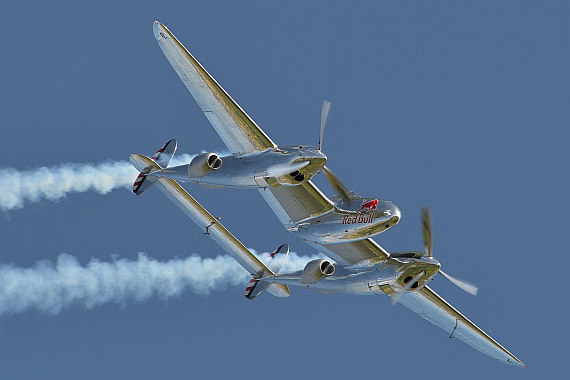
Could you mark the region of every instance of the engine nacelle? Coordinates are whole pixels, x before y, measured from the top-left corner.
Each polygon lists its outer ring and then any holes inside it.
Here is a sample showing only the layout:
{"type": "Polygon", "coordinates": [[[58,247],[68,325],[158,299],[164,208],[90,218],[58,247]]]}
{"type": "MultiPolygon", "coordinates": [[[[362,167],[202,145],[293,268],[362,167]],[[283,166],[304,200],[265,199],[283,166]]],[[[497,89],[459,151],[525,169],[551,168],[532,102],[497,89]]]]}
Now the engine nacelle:
{"type": "Polygon", "coordinates": [[[219,169],[222,165],[222,161],[220,157],[214,153],[202,153],[193,158],[188,167],[187,171],[188,173],[188,177],[193,178],[201,177],[211,171],[219,169]]]}
{"type": "Polygon", "coordinates": [[[331,275],[335,273],[335,268],[333,264],[328,260],[324,259],[317,259],[307,263],[301,275],[300,283],[305,284],[314,284],[318,282],[323,278],[331,275]]]}

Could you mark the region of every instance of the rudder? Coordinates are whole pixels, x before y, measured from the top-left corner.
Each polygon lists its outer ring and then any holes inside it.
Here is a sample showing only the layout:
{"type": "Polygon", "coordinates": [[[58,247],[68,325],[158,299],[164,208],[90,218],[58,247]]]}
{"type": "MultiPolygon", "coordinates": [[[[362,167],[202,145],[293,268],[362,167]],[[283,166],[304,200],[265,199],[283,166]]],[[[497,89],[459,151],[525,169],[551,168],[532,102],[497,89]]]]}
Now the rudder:
{"type": "Polygon", "coordinates": [[[131,155],[130,162],[140,173],[137,177],[133,185],[132,191],[137,195],[141,195],[145,190],[149,188],[157,181],[158,177],[148,177],[148,174],[166,167],[169,165],[177,148],[177,142],[175,139],[171,139],[163,146],[150,158],[140,155],[131,155]],[[156,167],[153,165],[149,165],[147,160],[151,160],[156,163],[156,167]]]}

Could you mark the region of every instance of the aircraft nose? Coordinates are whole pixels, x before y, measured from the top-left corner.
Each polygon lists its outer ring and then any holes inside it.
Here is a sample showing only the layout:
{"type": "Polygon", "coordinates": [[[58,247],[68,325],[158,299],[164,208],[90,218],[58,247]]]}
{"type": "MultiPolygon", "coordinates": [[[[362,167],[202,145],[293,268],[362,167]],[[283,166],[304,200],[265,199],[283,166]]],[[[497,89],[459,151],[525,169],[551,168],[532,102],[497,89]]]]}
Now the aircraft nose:
{"type": "Polygon", "coordinates": [[[401,218],[401,212],[399,208],[394,204],[392,203],[391,205],[392,215],[397,217],[398,218],[398,222],[401,218]]]}
{"type": "Polygon", "coordinates": [[[382,201],[381,205],[377,211],[381,212],[382,217],[386,222],[386,226],[392,227],[396,225],[400,221],[401,217],[401,212],[399,208],[393,203],[389,201],[382,201]]]}
{"type": "Polygon", "coordinates": [[[401,216],[401,212],[399,208],[392,202],[388,201],[384,201],[382,209],[385,215],[389,217],[396,217],[398,221],[400,220],[401,216]]]}

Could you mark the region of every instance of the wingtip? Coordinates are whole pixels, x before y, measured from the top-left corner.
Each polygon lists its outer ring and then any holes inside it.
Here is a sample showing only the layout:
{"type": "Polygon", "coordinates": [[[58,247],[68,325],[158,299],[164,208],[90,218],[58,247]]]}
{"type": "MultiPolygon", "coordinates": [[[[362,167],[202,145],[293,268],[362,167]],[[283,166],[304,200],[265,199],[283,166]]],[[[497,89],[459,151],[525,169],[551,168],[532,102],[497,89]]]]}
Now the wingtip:
{"type": "Polygon", "coordinates": [[[163,26],[158,20],[155,20],[153,24],[153,31],[156,39],[160,41],[161,37],[163,26]]]}
{"type": "Polygon", "coordinates": [[[526,367],[525,363],[524,363],[517,358],[513,356],[510,356],[512,357],[507,359],[507,364],[509,364],[513,366],[518,367],[525,369],[526,367]]]}

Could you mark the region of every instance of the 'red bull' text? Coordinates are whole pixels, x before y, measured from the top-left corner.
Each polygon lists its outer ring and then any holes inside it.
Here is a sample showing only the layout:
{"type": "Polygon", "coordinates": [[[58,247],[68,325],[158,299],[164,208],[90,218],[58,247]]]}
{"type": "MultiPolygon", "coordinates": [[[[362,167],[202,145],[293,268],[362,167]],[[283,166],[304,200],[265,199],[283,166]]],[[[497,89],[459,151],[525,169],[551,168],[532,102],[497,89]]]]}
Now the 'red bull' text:
{"type": "Polygon", "coordinates": [[[374,218],[374,214],[364,214],[360,213],[354,216],[350,215],[345,215],[343,218],[343,224],[347,224],[368,223],[372,223],[374,218]]]}

